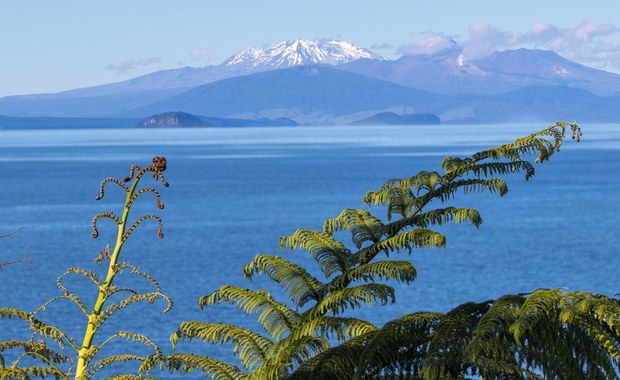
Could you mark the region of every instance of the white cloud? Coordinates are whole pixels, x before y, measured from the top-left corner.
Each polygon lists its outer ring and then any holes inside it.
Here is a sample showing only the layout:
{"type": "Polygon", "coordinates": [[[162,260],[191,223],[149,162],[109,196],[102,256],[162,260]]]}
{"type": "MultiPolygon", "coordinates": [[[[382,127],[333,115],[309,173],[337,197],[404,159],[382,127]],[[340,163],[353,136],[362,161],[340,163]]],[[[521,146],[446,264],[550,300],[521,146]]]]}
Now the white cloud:
{"type": "Polygon", "coordinates": [[[382,43],[376,43],[370,46],[370,49],[375,50],[393,50],[394,48],[394,46],[386,42],[382,43]]]}
{"type": "Polygon", "coordinates": [[[206,57],[210,56],[211,52],[207,49],[202,48],[198,48],[193,50],[189,53],[190,58],[194,61],[197,61],[202,60],[206,57]]]}
{"type": "Polygon", "coordinates": [[[136,60],[127,60],[114,62],[107,65],[105,69],[113,71],[117,74],[123,74],[138,67],[161,63],[162,59],[158,57],[148,57],[148,58],[136,60]]]}
{"type": "Polygon", "coordinates": [[[431,55],[451,50],[457,46],[457,42],[451,38],[440,34],[436,34],[423,39],[414,41],[398,48],[398,52],[407,55],[431,55]]]}
{"type": "Polygon", "coordinates": [[[568,59],[587,65],[600,68],[615,69],[620,68],[620,29],[611,23],[588,20],[572,28],[561,28],[547,22],[533,24],[527,32],[506,31],[487,23],[481,21],[472,23],[469,27],[467,37],[463,39],[449,38],[441,34],[435,34],[400,47],[397,51],[403,54],[433,54],[451,48],[461,49],[465,58],[473,59],[483,57],[495,51],[521,47],[530,48],[535,48],[554,51],[568,59]],[[449,45],[450,40],[455,46],[449,45]]]}

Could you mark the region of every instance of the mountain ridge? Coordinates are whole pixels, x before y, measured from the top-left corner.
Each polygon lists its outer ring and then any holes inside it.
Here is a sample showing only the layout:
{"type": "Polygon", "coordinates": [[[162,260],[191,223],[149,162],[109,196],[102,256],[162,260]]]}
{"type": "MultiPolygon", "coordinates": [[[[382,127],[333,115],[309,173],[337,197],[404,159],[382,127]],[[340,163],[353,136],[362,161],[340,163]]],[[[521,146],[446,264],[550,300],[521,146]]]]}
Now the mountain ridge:
{"type": "Polygon", "coordinates": [[[590,121],[620,121],[620,75],[591,68],[568,60],[551,51],[527,49],[504,50],[482,58],[468,59],[462,50],[454,49],[439,54],[425,55],[406,55],[394,60],[387,60],[367,50],[344,41],[322,41],[298,39],[283,42],[272,47],[244,49],[220,65],[197,68],[186,67],[160,71],[119,82],[87,88],[70,90],[55,94],[36,94],[0,98],[0,114],[16,117],[144,117],[152,114],[180,111],[213,117],[238,119],[289,118],[300,124],[345,124],[366,118],[381,112],[394,112],[400,115],[415,113],[432,113],[440,116],[443,122],[496,122],[516,118],[518,112],[539,119],[558,114],[590,121]]]}

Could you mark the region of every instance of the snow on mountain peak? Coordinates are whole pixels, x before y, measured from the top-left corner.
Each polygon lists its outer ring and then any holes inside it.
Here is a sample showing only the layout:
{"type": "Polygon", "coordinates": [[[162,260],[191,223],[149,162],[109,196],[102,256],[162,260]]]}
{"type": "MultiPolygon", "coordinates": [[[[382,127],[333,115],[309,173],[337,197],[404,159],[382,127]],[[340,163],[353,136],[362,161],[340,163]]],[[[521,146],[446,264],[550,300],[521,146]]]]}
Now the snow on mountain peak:
{"type": "Polygon", "coordinates": [[[362,58],[368,58],[381,59],[382,57],[365,49],[347,42],[334,40],[328,41],[321,41],[305,39],[294,39],[296,40],[282,42],[272,47],[263,49],[255,48],[246,49],[238,53],[224,62],[224,66],[244,66],[249,69],[261,67],[268,68],[283,68],[308,64],[325,64],[336,65],[353,61],[362,58]]]}

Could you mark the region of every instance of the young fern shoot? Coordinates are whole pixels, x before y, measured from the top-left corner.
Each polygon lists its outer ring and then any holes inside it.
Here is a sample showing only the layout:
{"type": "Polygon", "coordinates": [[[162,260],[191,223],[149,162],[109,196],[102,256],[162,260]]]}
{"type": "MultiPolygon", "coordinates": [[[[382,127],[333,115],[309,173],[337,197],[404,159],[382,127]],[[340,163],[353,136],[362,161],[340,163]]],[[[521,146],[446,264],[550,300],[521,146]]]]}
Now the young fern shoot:
{"type": "Polygon", "coordinates": [[[109,219],[117,225],[118,229],[115,242],[112,249],[108,243],[95,260],[99,264],[108,261],[107,271],[104,278],[98,277],[95,273],[78,267],[70,268],[58,277],[57,285],[63,295],[52,298],[31,314],[18,309],[0,308],[0,319],[19,319],[27,322],[34,333],[28,342],[15,340],[0,342],[0,378],[5,379],[53,376],[58,379],[88,380],[103,368],[116,363],[139,362],[138,374],[116,375],[115,378],[141,378],[141,373],[149,373],[155,366],[163,354],[157,345],[144,335],[127,331],[119,331],[97,344],[94,339],[102,325],[118,311],[137,302],[145,301],[152,303],[157,299],[161,299],[167,304],[164,314],[173,307],[172,300],[161,292],[161,288],[155,278],[119,258],[124,244],[135,229],[146,220],[152,219],[158,223],[157,234],[158,238],[163,238],[162,221],[157,214],[146,214],[141,216],[131,224],[129,217],[132,206],[141,194],[152,193],[155,197],[155,202],[158,209],[164,208],[159,192],[153,187],[137,187],[144,174],[151,174],[154,180],[159,181],[165,187],[169,187],[162,173],[166,170],[166,159],[162,157],[154,157],[151,165],[141,168],[137,165],[132,165],[129,175],[122,180],[110,177],[103,180],[100,185],[97,200],[102,199],[107,184],[112,183],[121,188],[126,194],[123,210],[119,216],[113,212],[101,212],[94,216],[92,222],[92,237],[97,238],[99,234],[97,224],[102,219],[109,219]],[[38,317],[49,305],[60,300],[68,300],[77,306],[87,319],[87,323],[81,343],[66,334],[59,328],[41,321],[38,317]],[[119,354],[96,360],[97,354],[110,342],[118,339],[140,343],[152,349],[154,353],[145,357],[133,354],[119,354]],[[93,307],[89,309],[84,301],[66,287],[63,281],[70,276],[82,277],[95,285],[97,289],[97,297],[93,307]],[[123,272],[136,276],[151,285],[152,291],[140,292],[133,289],[116,287],[113,280],[123,272]],[[22,349],[23,353],[10,365],[5,364],[4,351],[22,349]],[[46,342],[51,339],[58,345],[60,352],[49,349],[46,342]],[[64,354],[66,348],[74,350],[74,355],[64,354]],[[33,365],[37,361],[43,362],[43,366],[33,365]],[[117,300],[120,294],[130,294],[117,300]]]}

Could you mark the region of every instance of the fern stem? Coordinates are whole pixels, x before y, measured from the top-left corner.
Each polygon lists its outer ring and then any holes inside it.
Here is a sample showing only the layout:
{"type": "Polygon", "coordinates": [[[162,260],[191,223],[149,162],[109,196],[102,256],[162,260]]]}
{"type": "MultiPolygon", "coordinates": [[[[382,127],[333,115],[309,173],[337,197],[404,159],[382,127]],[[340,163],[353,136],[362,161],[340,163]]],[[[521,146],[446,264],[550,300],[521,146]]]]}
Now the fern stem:
{"type": "Polygon", "coordinates": [[[92,357],[89,353],[91,349],[93,340],[99,326],[96,322],[109,296],[108,290],[110,289],[117,271],[118,262],[121,250],[125,241],[123,237],[125,233],[125,229],[135,190],[144,171],[138,171],[127,193],[123,211],[120,222],[118,225],[118,230],[116,242],[113,251],[110,256],[110,261],[107,274],[105,280],[99,288],[98,296],[92,311],[88,316],[88,323],[85,331],[82,345],[78,352],[78,361],[75,376],[75,380],[80,380],[85,378],[86,371],[92,357]]]}

